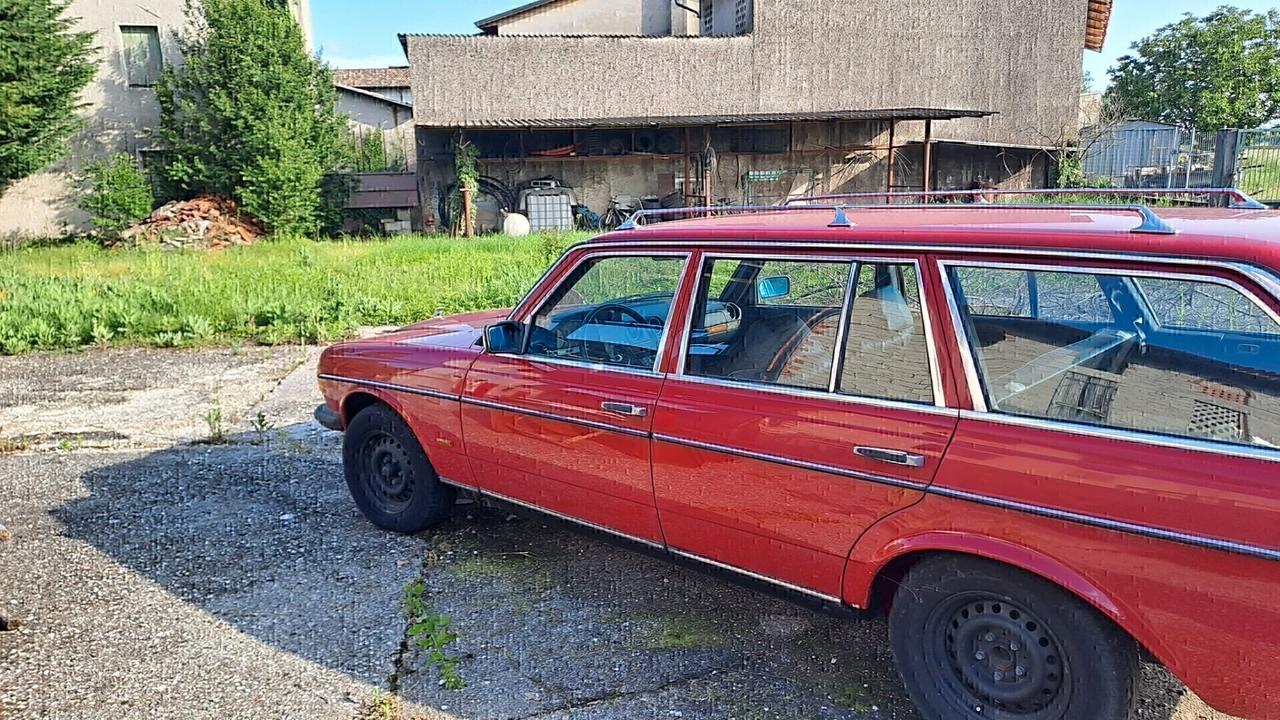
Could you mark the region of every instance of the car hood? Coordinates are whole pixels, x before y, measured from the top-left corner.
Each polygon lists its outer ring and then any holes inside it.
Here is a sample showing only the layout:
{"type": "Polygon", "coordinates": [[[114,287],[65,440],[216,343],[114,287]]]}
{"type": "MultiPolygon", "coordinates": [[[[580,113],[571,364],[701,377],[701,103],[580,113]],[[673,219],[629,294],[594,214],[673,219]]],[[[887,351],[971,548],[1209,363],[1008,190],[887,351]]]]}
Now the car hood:
{"type": "Polygon", "coordinates": [[[504,319],[510,314],[510,309],[500,309],[473,312],[431,319],[404,327],[378,338],[384,342],[459,348],[473,346],[477,344],[485,326],[504,319]]]}
{"type": "Polygon", "coordinates": [[[432,319],[372,337],[335,344],[321,354],[318,371],[323,383],[381,383],[453,395],[461,394],[463,379],[470,364],[481,350],[479,340],[485,326],[508,316],[509,310],[492,310],[432,319]]]}

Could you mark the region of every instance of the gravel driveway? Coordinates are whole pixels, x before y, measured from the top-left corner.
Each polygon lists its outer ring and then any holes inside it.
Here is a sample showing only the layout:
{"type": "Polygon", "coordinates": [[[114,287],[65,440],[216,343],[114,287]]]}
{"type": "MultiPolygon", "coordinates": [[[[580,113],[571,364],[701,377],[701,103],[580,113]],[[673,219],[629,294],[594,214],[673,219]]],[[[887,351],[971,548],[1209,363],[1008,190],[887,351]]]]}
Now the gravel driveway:
{"type": "MultiPolygon", "coordinates": [[[[0,543],[0,611],[21,624],[0,636],[0,718],[356,718],[398,699],[400,717],[645,719],[650,718],[915,719],[892,668],[884,622],[828,617],[536,520],[518,520],[476,505],[459,505],[452,522],[432,533],[403,538],[374,529],[354,510],[341,478],[338,434],[320,430],[308,417],[318,400],[314,379],[315,349],[290,347],[189,351],[113,350],[0,358],[0,521],[14,536],[0,543]],[[421,582],[420,631],[410,633],[403,601],[406,586],[421,582]],[[445,687],[448,668],[464,688],[445,687]],[[228,442],[207,444],[220,431],[228,442]]],[[[1141,718],[1221,720],[1159,669],[1147,666],[1141,718]]]]}

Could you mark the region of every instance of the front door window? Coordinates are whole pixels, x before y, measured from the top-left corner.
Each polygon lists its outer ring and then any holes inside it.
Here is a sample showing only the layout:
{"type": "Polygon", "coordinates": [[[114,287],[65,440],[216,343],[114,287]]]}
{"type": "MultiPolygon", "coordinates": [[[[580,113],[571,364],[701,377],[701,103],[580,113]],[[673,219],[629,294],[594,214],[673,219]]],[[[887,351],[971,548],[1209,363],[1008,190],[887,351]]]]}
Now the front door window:
{"type": "Polygon", "coordinates": [[[580,264],[543,305],[533,318],[528,354],[562,360],[648,370],[654,370],[664,329],[669,321],[672,302],[685,264],[685,256],[607,256],[587,260],[580,264]]]}

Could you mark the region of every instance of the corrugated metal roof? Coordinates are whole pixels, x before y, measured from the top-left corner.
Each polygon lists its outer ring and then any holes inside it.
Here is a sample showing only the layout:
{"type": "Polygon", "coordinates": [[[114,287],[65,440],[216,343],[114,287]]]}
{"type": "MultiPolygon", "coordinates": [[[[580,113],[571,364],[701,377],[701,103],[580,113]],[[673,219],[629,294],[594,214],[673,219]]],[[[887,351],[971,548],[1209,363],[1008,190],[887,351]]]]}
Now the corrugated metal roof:
{"type": "Polygon", "coordinates": [[[487,30],[493,27],[503,21],[526,13],[533,10],[562,1],[563,0],[533,0],[533,1],[504,12],[483,19],[476,22],[476,26],[482,29],[487,30]]]}
{"type": "Polygon", "coordinates": [[[1112,9],[1113,0],[1089,0],[1086,26],[1085,47],[1090,50],[1101,51],[1105,41],[1112,9]]]}
{"type": "Polygon", "coordinates": [[[415,118],[417,124],[430,127],[489,128],[548,128],[571,129],[602,128],[629,128],[653,126],[700,126],[843,120],[937,120],[985,117],[998,113],[989,110],[932,108],[890,108],[884,109],[821,111],[802,112],[672,116],[642,116],[603,118],[498,119],[478,119],[462,125],[435,126],[428,118],[415,118]]]}

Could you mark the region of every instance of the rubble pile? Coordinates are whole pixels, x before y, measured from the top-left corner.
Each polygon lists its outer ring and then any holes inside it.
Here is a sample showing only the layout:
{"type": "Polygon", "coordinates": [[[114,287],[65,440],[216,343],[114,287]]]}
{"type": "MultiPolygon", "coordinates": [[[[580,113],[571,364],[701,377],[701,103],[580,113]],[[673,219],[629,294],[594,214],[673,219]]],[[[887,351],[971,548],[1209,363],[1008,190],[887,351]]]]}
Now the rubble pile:
{"type": "Polygon", "coordinates": [[[158,244],[175,248],[220,249],[232,246],[252,245],[265,234],[265,229],[256,218],[241,212],[234,198],[213,194],[204,194],[188,200],[170,202],[156,210],[147,218],[122,232],[110,245],[135,245],[158,244]]]}

